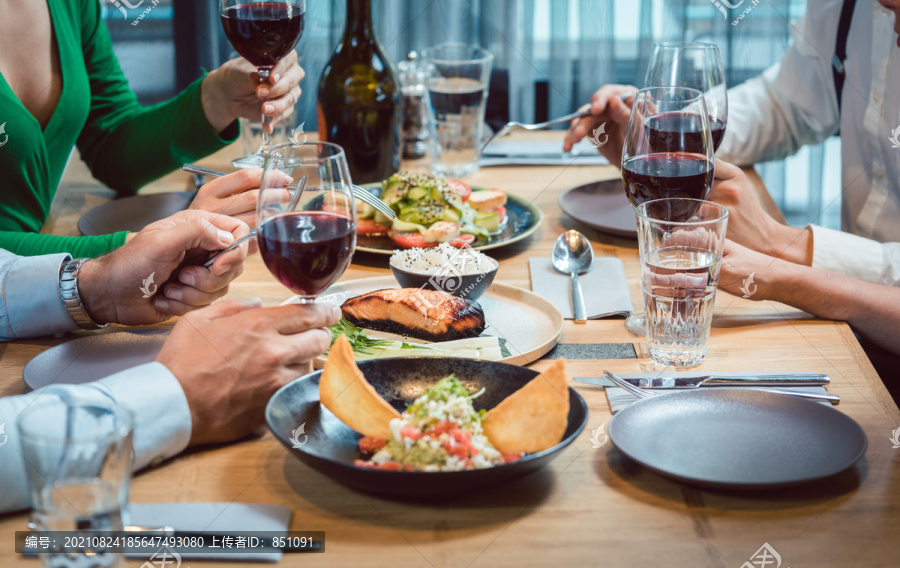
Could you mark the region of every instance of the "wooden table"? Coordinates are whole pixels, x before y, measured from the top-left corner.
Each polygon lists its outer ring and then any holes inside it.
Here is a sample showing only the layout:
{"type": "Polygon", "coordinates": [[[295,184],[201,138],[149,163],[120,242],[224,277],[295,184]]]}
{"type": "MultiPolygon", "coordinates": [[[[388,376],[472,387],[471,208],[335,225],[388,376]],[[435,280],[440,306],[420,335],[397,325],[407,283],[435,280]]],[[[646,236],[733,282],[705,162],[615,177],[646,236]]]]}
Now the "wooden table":
{"type": "MultiPolygon", "coordinates": [[[[591,409],[588,429],[544,471],[484,493],[429,505],[403,503],[351,491],[298,462],[269,434],[224,447],[191,452],[135,476],[132,492],[134,502],[213,501],[284,504],[293,510],[292,530],[325,530],[326,553],[285,556],[284,566],[590,566],[739,567],[767,542],[783,557],[782,566],[887,566],[900,564],[900,451],[893,449],[888,437],[900,424],[900,414],[846,324],[815,319],[780,304],[744,300],[723,293],[717,299],[709,356],[699,369],[721,371],[764,370],[820,372],[832,376],[830,391],[843,398],[838,410],[851,416],[865,428],[870,443],[865,457],[850,471],[824,482],[788,490],[747,494],[712,492],[681,485],[629,463],[608,442],[596,449],[590,441],[591,431],[608,423],[611,417],[605,394],[600,389],[577,387],[591,409]]],[[[500,260],[499,282],[529,288],[528,256],[549,256],[554,237],[565,229],[577,227],[591,237],[596,255],[618,257],[624,262],[634,300],[641,298],[636,243],[579,227],[557,208],[558,194],[572,186],[618,175],[614,167],[484,168],[468,180],[473,184],[498,187],[533,201],[546,213],[543,225],[529,241],[491,252],[500,260]]],[[[597,376],[602,368],[625,372],[644,370],[648,364],[645,340],[626,331],[620,318],[577,324],[566,321],[563,343],[631,343],[640,357],[632,359],[566,362],[569,376],[597,376]]],[[[78,215],[112,195],[91,181],[77,160],[68,172],[47,228],[73,235],[78,215]]],[[[0,395],[23,393],[22,368],[35,354],[70,337],[14,342],[1,347],[0,395]]],[[[289,296],[255,256],[232,288],[231,298],[259,297],[272,306],[289,296]]],[[[24,529],[26,514],[0,516],[1,566],[36,566],[12,553],[12,532],[24,529]]],[[[347,280],[389,274],[384,257],[358,257],[342,279],[347,280]]],[[[180,171],[166,177],[144,191],[181,190],[189,181],[180,171]]],[[[201,162],[216,169],[228,169],[230,148],[201,162]]],[[[532,366],[542,370],[548,363],[541,360],[532,366]]],[[[769,209],[775,206],[761,188],[769,209]]]]}

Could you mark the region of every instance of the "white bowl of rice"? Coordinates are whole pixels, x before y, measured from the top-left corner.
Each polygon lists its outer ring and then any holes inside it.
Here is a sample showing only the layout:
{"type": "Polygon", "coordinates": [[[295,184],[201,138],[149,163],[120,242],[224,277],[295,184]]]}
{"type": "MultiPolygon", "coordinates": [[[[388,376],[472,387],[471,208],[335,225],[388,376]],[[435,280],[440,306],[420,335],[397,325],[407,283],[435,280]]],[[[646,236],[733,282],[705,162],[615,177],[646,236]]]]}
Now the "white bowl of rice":
{"type": "Polygon", "coordinates": [[[496,260],[470,248],[458,249],[446,243],[442,243],[436,247],[395,250],[390,259],[391,270],[401,287],[406,288],[420,288],[442,291],[474,301],[481,297],[488,289],[499,268],[499,264],[496,260]]]}

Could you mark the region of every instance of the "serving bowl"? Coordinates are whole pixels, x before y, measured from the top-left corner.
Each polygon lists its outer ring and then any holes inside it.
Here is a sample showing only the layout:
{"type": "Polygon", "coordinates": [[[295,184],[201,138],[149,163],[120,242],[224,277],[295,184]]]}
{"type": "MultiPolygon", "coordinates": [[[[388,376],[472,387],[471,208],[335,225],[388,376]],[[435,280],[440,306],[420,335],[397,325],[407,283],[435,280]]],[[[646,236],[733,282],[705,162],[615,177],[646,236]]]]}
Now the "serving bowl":
{"type": "MultiPolygon", "coordinates": [[[[577,392],[569,388],[569,411],[565,433],[558,444],[546,450],[528,455],[517,461],[484,469],[449,472],[422,472],[388,471],[352,465],[359,456],[358,440],[362,437],[319,403],[319,381],[321,370],[292,381],[274,394],[266,408],[267,425],[279,441],[304,463],[337,481],[362,491],[401,497],[439,496],[479,490],[529,474],[545,466],[578,436],[586,424],[588,412],[585,402],[577,392]]],[[[454,373],[470,391],[485,388],[485,393],[473,400],[475,409],[491,409],[539,374],[531,369],[503,363],[452,358],[401,358],[364,361],[358,364],[366,379],[385,400],[400,411],[443,377],[454,373]]]]}
{"type": "Polygon", "coordinates": [[[392,264],[390,266],[392,272],[399,285],[404,288],[423,288],[429,290],[443,291],[469,300],[476,301],[487,291],[494,279],[499,269],[499,263],[492,259],[494,269],[482,273],[459,275],[451,270],[442,268],[437,274],[425,274],[399,268],[392,264]]]}

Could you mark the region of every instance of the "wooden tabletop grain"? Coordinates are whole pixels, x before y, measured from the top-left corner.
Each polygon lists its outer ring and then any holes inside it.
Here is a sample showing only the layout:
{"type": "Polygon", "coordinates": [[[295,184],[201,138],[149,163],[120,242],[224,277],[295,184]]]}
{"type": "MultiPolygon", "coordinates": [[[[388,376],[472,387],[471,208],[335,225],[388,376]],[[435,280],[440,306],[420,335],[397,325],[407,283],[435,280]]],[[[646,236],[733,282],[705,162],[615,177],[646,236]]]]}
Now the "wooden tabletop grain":
{"type": "MultiPolygon", "coordinates": [[[[546,470],[486,492],[424,504],[400,502],[350,490],[299,462],[268,433],[232,445],[193,451],[135,476],[131,495],[134,502],[229,502],[282,504],[293,509],[292,530],[326,531],[326,553],[285,556],[283,566],[542,566],[741,567],[767,542],[782,557],[782,567],[867,566],[900,566],[900,452],[889,440],[893,429],[900,427],[900,413],[845,323],[820,320],[774,302],[753,302],[722,293],[717,298],[709,354],[700,371],[804,371],[830,374],[832,381],[829,391],[842,397],[838,409],[860,422],[868,437],[867,454],[854,468],[830,479],[799,488],[750,493],[713,492],[676,483],[627,461],[601,434],[599,448],[591,440],[591,431],[607,424],[612,416],[603,390],[574,384],[591,409],[588,427],[546,470]]],[[[554,238],[564,229],[577,228],[589,236],[597,256],[615,256],[623,260],[634,300],[641,301],[636,242],[588,230],[563,214],[556,204],[560,193],[579,184],[619,176],[612,166],[484,168],[466,181],[482,186],[496,187],[534,202],[545,214],[543,225],[530,240],[491,252],[501,262],[497,281],[529,289],[528,257],[549,255],[554,238]]],[[[649,369],[645,340],[626,331],[621,318],[565,324],[563,343],[609,343],[634,345],[638,359],[566,361],[569,376],[598,376],[603,368],[627,373],[649,369]]],[[[113,196],[92,180],[80,161],[73,159],[45,230],[75,235],[79,215],[113,196]]],[[[25,393],[21,369],[36,354],[72,336],[19,341],[0,346],[0,396],[25,393]]],[[[275,305],[289,296],[256,256],[232,287],[230,298],[261,297],[266,305],[275,305]]],[[[0,566],[36,566],[13,552],[12,531],[24,529],[27,514],[0,516],[0,566]]],[[[357,256],[342,280],[390,274],[384,257],[357,256]]],[[[149,186],[144,192],[183,190],[189,176],[176,172],[149,186]]],[[[200,163],[224,171],[236,149],[230,147],[200,163]]],[[[753,170],[747,172],[773,214],[778,212],[753,170]]],[[[549,363],[540,360],[532,365],[540,371],[549,363]]],[[[184,561],[185,566],[221,564],[184,561]]]]}

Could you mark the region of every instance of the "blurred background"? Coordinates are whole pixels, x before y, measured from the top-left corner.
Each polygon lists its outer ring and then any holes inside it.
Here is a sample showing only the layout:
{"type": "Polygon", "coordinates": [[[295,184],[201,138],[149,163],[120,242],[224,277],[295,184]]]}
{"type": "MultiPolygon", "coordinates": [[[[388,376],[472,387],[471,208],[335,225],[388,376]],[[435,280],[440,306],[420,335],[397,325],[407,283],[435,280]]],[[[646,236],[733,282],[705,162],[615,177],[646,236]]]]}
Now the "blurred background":
{"type": "MultiPolygon", "coordinates": [[[[729,86],[737,85],[779,61],[791,38],[791,22],[806,10],[806,0],[766,0],[755,5],[749,0],[723,14],[712,0],[373,0],[373,13],[377,36],[395,64],[412,51],[447,41],[480,44],[495,55],[488,105],[488,122],[495,126],[510,120],[537,122],[569,113],[585,103],[599,86],[606,83],[641,84],[654,40],[706,41],[716,43],[721,50],[729,86]],[[731,24],[752,5],[752,11],[735,25],[731,24]]],[[[209,69],[219,66],[232,52],[222,30],[215,1],[130,0],[130,6],[101,0],[107,25],[123,70],[143,103],[150,104],[165,100],[209,69]]],[[[805,148],[789,159],[757,165],[757,169],[790,224],[802,226],[809,222],[840,229],[840,139],[833,137],[819,146],[805,148]]],[[[297,105],[296,123],[306,122],[306,131],[315,131],[315,96],[319,78],[344,29],[346,0],[307,0],[305,29],[297,49],[307,76],[301,84],[304,92],[297,105]]]]}

